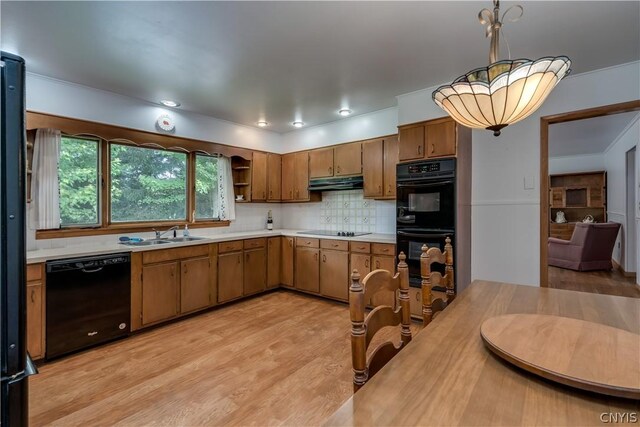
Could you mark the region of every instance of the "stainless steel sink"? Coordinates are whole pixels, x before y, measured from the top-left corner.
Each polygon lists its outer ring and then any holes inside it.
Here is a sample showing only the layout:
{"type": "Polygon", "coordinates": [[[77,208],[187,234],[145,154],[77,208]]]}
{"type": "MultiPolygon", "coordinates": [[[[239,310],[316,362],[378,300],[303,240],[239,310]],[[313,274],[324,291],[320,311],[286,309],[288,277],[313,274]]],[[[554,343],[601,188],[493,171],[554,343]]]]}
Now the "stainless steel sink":
{"type": "Polygon", "coordinates": [[[153,239],[151,240],[146,240],[138,242],[123,242],[123,244],[131,246],[148,246],[162,244],[168,244],[173,242],[169,240],[157,239],[153,239]]]}
{"type": "Polygon", "coordinates": [[[193,241],[202,240],[205,238],[201,237],[194,237],[191,236],[187,237],[179,237],[167,239],[171,242],[186,242],[193,241]]]}

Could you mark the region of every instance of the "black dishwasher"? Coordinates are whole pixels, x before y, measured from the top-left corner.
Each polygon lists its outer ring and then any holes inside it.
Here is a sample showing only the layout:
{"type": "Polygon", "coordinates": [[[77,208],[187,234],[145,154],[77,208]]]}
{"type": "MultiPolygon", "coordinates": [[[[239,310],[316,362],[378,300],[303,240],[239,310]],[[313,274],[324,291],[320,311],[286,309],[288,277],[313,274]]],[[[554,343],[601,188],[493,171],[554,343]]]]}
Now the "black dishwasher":
{"type": "Polygon", "coordinates": [[[120,253],[101,256],[69,259],[47,262],[46,267],[46,359],[49,360],[82,349],[126,336],[130,333],[130,253],[120,253]]]}

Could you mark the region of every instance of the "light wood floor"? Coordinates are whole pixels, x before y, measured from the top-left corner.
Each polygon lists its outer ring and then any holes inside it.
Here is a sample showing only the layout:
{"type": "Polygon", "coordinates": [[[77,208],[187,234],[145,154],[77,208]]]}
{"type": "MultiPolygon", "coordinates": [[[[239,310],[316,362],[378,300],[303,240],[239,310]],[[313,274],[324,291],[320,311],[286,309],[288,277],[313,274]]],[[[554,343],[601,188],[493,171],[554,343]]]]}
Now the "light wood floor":
{"type": "MultiPolygon", "coordinates": [[[[53,425],[76,426],[209,425],[318,425],[341,406],[352,393],[348,306],[286,291],[278,291],[228,306],[42,366],[39,375],[30,378],[30,421],[32,426],[53,425]]],[[[420,329],[416,323],[412,331],[416,333],[420,329]]]]}
{"type": "Polygon", "coordinates": [[[635,278],[625,277],[616,269],[609,271],[603,271],[581,272],[549,266],[549,287],[553,288],[603,294],[630,297],[640,298],[640,287],[635,285],[635,278]]]}

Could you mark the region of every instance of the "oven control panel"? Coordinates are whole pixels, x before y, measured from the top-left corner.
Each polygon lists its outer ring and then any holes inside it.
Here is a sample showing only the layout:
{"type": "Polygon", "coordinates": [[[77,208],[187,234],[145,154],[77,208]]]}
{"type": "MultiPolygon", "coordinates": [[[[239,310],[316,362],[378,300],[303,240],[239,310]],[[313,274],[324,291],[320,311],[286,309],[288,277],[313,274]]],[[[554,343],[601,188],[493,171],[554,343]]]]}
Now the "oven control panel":
{"type": "Polygon", "coordinates": [[[428,179],[451,178],[455,177],[455,159],[448,158],[450,159],[443,159],[427,161],[420,161],[409,163],[401,163],[397,165],[397,177],[398,181],[412,180],[417,179],[428,179]]]}
{"type": "Polygon", "coordinates": [[[431,172],[440,172],[440,165],[439,161],[434,163],[426,163],[415,165],[409,165],[408,170],[409,174],[419,174],[431,172]]]}

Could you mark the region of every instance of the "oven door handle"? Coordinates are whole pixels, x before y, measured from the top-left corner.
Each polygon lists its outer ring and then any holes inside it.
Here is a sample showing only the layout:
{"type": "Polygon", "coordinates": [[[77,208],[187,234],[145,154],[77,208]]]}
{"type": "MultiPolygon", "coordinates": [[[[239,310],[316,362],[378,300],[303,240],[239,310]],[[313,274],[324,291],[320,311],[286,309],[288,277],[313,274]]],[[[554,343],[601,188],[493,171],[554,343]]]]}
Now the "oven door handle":
{"type": "Polygon", "coordinates": [[[410,237],[423,238],[427,237],[430,238],[445,238],[452,235],[452,233],[423,233],[425,234],[419,233],[411,233],[399,230],[397,233],[400,236],[410,237]]]}
{"type": "Polygon", "coordinates": [[[406,188],[429,187],[433,187],[454,184],[454,180],[447,180],[445,181],[439,181],[435,182],[431,181],[413,181],[405,183],[400,181],[397,185],[398,188],[406,188]]]}

